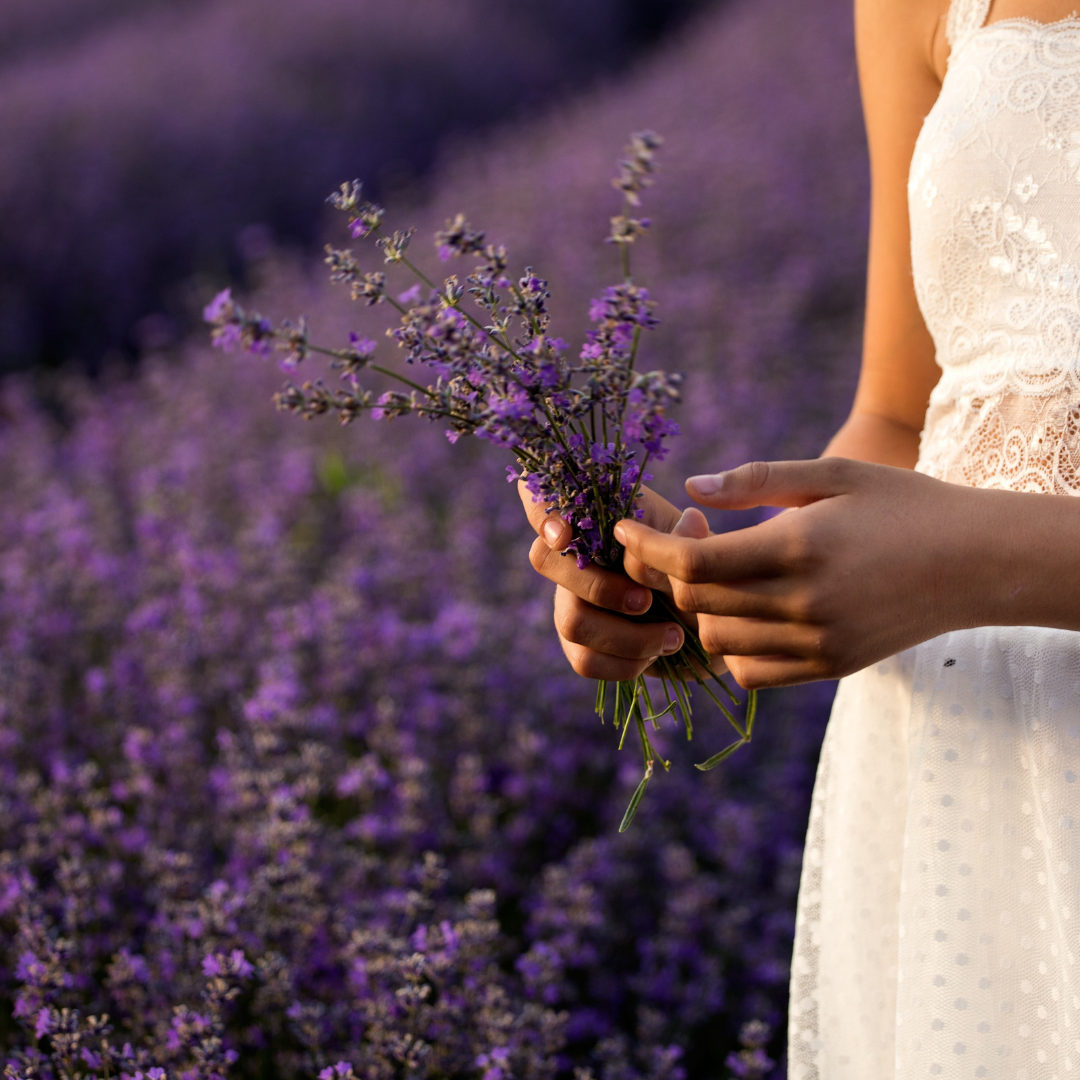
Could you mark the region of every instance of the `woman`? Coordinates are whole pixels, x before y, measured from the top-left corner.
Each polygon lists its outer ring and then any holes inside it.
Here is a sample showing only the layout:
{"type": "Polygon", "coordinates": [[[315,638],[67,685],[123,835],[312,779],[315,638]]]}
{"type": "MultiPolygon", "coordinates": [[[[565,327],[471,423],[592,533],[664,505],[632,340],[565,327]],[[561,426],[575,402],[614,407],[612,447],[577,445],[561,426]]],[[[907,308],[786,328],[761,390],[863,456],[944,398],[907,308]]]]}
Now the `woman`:
{"type": "Polygon", "coordinates": [[[682,644],[678,625],[632,623],[614,614],[646,611],[657,587],[698,618],[703,642],[745,688],[842,676],[819,767],[804,862],[793,966],[789,1055],[791,1077],[836,1080],[915,1076],[1049,1078],[1080,1074],[1080,504],[1080,326],[1080,25],[1070,0],[862,0],[856,0],[857,48],[872,167],[872,213],[863,365],[852,413],[818,461],[758,464],[687,480],[687,492],[700,504],[724,509],[768,506],[796,508],[751,528],[710,537],[703,515],[648,495],[646,522],[619,525],[629,579],[559,557],[570,530],[522,495],[538,533],[532,564],[557,584],[555,620],[565,652],[579,674],[627,680],[682,644]]]}

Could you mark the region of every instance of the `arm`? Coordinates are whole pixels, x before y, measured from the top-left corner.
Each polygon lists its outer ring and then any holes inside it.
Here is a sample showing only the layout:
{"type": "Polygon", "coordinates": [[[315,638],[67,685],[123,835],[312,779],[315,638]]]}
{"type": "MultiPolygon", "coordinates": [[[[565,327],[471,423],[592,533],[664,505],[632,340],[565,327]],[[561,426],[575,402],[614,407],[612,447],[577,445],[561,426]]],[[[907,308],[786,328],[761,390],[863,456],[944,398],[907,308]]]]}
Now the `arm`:
{"type": "Polygon", "coordinates": [[[921,123],[937,97],[945,61],[944,20],[948,5],[939,0],[855,0],[856,41],[871,168],[871,212],[863,359],[854,405],[849,417],[824,453],[912,469],[929,396],[940,372],[934,360],[934,346],[918,308],[911,272],[906,176],[921,123]]]}
{"type": "MultiPolygon", "coordinates": [[[[851,416],[825,453],[912,468],[917,456],[918,436],[930,390],[937,378],[933,347],[918,310],[910,270],[905,174],[919,126],[936,97],[940,84],[933,66],[941,35],[941,0],[858,0],[857,31],[873,166],[873,199],[864,366],[851,416]]],[[[652,595],[635,592],[625,577],[591,568],[581,572],[559,553],[571,539],[571,531],[556,517],[547,517],[523,490],[523,500],[538,537],[531,551],[532,566],[556,583],[555,621],[566,656],[579,673],[593,678],[630,679],[646,669],[652,657],[678,648],[682,638],[675,624],[642,626],[606,613],[645,611],[652,595]]],[[[645,503],[647,524],[668,534],[678,527],[686,536],[700,536],[702,522],[692,518],[681,523],[675,507],[650,493],[645,503]]],[[[631,554],[625,568],[641,585],[671,589],[665,575],[651,571],[631,554]]],[[[714,634],[715,654],[730,651],[714,634]]]]}
{"type": "Polygon", "coordinates": [[[935,98],[942,65],[941,17],[932,0],[857,0],[857,40],[872,167],[872,201],[866,328],[862,372],[852,413],[819,462],[756,463],[719,475],[690,478],[687,491],[704,505],[732,509],[764,505],[798,508],[753,528],[701,539],[665,536],[628,520],[615,533],[637,559],[670,577],[676,604],[699,613],[699,634],[707,649],[721,653],[742,686],[759,687],[841,676],[946,631],[982,625],[1037,625],[1080,631],[1080,498],[957,487],[911,472],[928,396],[937,376],[931,343],[916,306],[910,268],[905,179],[919,124],[935,98]]]}

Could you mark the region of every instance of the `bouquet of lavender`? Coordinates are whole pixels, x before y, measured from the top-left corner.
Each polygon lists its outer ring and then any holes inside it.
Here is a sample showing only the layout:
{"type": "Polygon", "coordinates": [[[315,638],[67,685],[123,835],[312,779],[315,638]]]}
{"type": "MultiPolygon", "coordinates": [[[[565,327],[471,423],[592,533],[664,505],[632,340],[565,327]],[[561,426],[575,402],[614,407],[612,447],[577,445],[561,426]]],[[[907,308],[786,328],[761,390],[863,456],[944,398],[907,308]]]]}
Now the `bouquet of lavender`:
{"type": "MultiPolygon", "coordinates": [[[[558,513],[573,527],[574,537],[566,552],[584,566],[621,567],[623,552],[612,531],[619,519],[644,516],[638,503],[650,460],[661,461],[678,426],[666,413],[679,397],[679,375],[635,371],[643,332],[655,326],[654,301],[631,277],[631,246],[649,229],[649,219],[637,216],[642,190],[651,185],[660,137],[644,131],[633,136],[613,184],[623,193],[623,211],[612,218],[609,240],[621,253],[622,280],[590,304],[593,328],[575,360],[562,339],[549,334],[548,285],[528,267],[515,282],[504,246],[489,243],[459,215],[435,236],[440,259],[474,256],[479,261],[464,283],[451,274],[439,286],[406,256],[414,230],[388,232],[383,226],[385,209],[364,199],[359,181],[343,185],[328,201],[347,216],[353,238],[371,237],[388,265],[411,273],[416,281],[402,293],[391,292],[385,272],[365,270],[349,250],[326,249],[332,280],[349,285],[353,300],[392,306],[402,318],[387,334],[406,354],[406,363],[434,374],[426,385],[375,362],[376,342],[351,333],[348,347],[333,349],[313,344],[305,317],[276,326],[259,314],[241,307],[225,289],[204,309],[214,344],[228,351],[239,347],[260,355],[283,351],[282,367],[291,371],[312,354],[326,355],[344,384],[332,389],[321,380],[288,385],[275,397],[278,407],[310,417],[333,412],[346,424],[365,411],[378,420],[413,414],[444,423],[450,442],[470,434],[507,448],[518,463],[507,468],[507,481],[524,480],[535,501],[558,513]],[[376,395],[359,384],[364,369],[389,377],[404,388],[376,395]],[[465,309],[467,293],[482,314],[465,309]]],[[[741,704],[729,685],[711,669],[710,658],[678,610],[658,591],[647,617],[677,620],[686,630],[683,649],[656,662],[663,695],[658,708],[644,675],[630,682],[598,683],[596,710],[603,721],[610,702],[621,749],[632,726],[639,739],[646,769],[622,820],[620,832],[630,825],[658,762],[670,766],[654,748],[647,726],[675,714],[692,738],[690,683],[699,684],[733,728],[737,738],[696,768],[710,770],[751,739],[756,708],[755,692],[749,692],[744,719],[736,716],[722,698],[741,704]]]]}

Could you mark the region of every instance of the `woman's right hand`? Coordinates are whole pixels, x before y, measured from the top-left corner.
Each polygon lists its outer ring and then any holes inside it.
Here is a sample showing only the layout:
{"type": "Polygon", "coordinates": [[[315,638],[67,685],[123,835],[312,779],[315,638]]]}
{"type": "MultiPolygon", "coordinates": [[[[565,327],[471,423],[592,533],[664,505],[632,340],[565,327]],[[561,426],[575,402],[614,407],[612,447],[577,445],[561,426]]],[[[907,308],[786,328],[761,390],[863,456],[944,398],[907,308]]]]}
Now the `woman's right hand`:
{"type": "MultiPolygon", "coordinates": [[[[564,653],[575,671],[586,678],[613,681],[628,681],[647,671],[659,656],[673,654],[683,646],[684,632],[677,622],[634,622],[620,616],[644,614],[653,604],[653,588],[671,594],[666,577],[639,564],[625,566],[636,581],[624,574],[592,565],[578,570],[574,556],[561,554],[573,538],[572,528],[555,513],[546,513],[543,504],[533,502],[525,483],[519,483],[519,492],[530,521],[538,535],[529,554],[534,569],[557,585],[555,596],[555,624],[564,653]]],[[[644,523],[660,531],[673,532],[682,518],[676,506],[647,489],[642,489],[639,506],[644,510],[644,523]]]]}

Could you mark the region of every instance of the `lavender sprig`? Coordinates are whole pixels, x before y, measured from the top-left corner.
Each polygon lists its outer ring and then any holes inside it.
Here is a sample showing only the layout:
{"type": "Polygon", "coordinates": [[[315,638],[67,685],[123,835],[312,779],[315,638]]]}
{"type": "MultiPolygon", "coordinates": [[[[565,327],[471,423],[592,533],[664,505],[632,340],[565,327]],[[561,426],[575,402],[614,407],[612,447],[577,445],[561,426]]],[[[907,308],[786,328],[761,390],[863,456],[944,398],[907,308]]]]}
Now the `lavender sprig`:
{"type": "MultiPolygon", "coordinates": [[[[309,418],[333,411],[344,424],[367,412],[377,421],[412,414],[444,422],[450,442],[471,434],[511,450],[518,465],[507,469],[507,481],[522,480],[537,501],[572,525],[574,537],[564,553],[575,556],[578,566],[621,567],[623,551],[613,534],[618,520],[643,517],[639,501],[650,461],[662,461],[678,428],[667,412],[679,399],[681,375],[635,371],[643,334],[657,325],[654,301],[631,275],[630,247],[649,229],[650,219],[635,216],[644,189],[651,185],[660,138],[651,132],[634,133],[613,184],[623,193],[623,211],[611,218],[608,241],[619,248],[624,279],[593,300],[588,313],[594,326],[577,356],[571,358],[566,341],[549,333],[548,284],[529,267],[515,280],[504,247],[492,244],[460,214],[434,236],[441,261],[471,256],[478,260],[464,282],[452,273],[439,286],[407,257],[414,229],[385,231],[385,209],[365,199],[359,180],[344,185],[327,200],[346,215],[353,239],[370,238],[388,267],[399,266],[413,275],[417,284],[394,297],[384,271],[366,271],[349,250],[326,248],[332,280],[349,286],[352,299],[395,308],[401,320],[386,333],[405,354],[406,363],[435,375],[427,384],[374,362],[376,343],[353,334],[347,347],[332,349],[311,344],[306,318],[275,327],[260,314],[243,309],[225,289],[203,311],[216,346],[268,356],[274,349],[285,354],[280,365],[290,372],[313,353],[327,356],[344,384],[331,389],[321,379],[286,386],[274,397],[278,407],[309,418]],[[376,395],[359,381],[365,368],[391,378],[403,388],[376,395]]],[[[736,706],[740,702],[729,685],[711,670],[711,659],[680,613],[658,592],[652,617],[671,618],[684,627],[685,641],[679,653],[656,660],[665,704],[655,707],[646,678],[597,686],[596,711],[603,721],[610,697],[621,748],[633,724],[642,750],[645,771],[619,828],[623,832],[633,819],[657,764],[670,767],[652,745],[647,725],[676,712],[692,739],[690,683],[701,686],[735,730],[736,740],[696,768],[709,770],[751,740],[757,697],[750,691],[744,720],[732,713],[710,682],[736,706]]]]}

